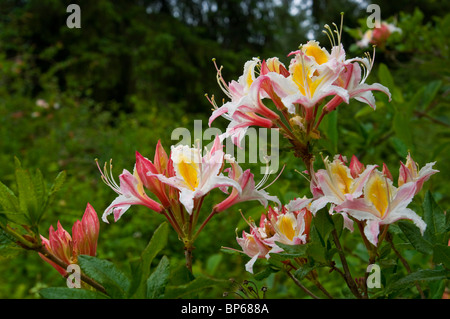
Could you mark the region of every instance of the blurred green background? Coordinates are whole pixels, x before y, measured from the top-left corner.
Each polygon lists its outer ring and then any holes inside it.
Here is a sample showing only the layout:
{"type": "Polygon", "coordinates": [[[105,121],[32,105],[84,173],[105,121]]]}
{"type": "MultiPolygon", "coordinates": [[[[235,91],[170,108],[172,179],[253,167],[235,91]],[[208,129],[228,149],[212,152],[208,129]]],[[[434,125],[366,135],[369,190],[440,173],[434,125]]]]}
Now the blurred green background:
{"type": "MultiPolygon", "coordinates": [[[[161,140],[167,151],[173,143],[170,133],[177,127],[194,128],[194,120],[202,120],[205,130],[212,107],[204,96],[214,94],[219,101],[224,97],[217,83],[212,58],[216,58],[228,82],[242,74],[244,63],[254,57],[268,58],[276,55],[288,66],[287,54],[309,39],[316,39],[329,49],[329,41],[321,31],[325,23],[340,22],[340,11],[345,13],[343,39],[348,58],[362,55],[364,51],[355,46],[358,35],[364,33],[368,1],[335,0],[291,1],[280,0],[210,1],[159,0],[75,1],[47,0],[0,0],[0,181],[13,188],[15,155],[27,169],[39,168],[50,183],[59,171],[66,170],[68,179],[53,206],[43,218],[41,233],[48,237],[48,227],[60,221],[67,231],[82,215],[88,201],[100,216],[116,194],[102,182],[95,161],[97,157],[101,163],[113,158],[115,177],[124,169],[133,170],[135,150],[152,159],[157,141],[161,140]],[[75,2],[81,7],[81,29],[66,27],[67,6],[75,2]]],[[[385,46],[377,49],[374,68],[367,83],[379,82],[390,88],[393,98],[390,104],[382,94],[375,93],[377,100],[376,112],[356,101],[343,105],[321,125],[325,139],[317,148],[327,154],[341,153],[349,158],[355,153],[363,163],[388,164],[395,178],[400,160],[404,161],[408,150],[420,165],[435,161],[439,174],[433,176],[411,206],[419,210],[426,189],[430,189],[441,207],[446,210],[450,203],[448,180],[450,176],[447,154],[450,149],[449,74],[450,3],[439,1],[402,1],[373,1],[381,7],[381,18],[395,23],[404,31],[389,38],[385,46]]],[[[263,208],[251,201],[213,218],[197,240],[194,255],[194,272],[223,279],[234,278],[238,281],[253,278],[243,270],[248,258],[222,253],[221,246],[239,248],[234,237],[247,227],[238,210],[258,221],[263,208]]],[[[129,261],[138,256],[164,217],[135,205],[116,223],[106,224],[102,222],[97,255],[118,263],[119,267],[127,269],[129,261]]],[[[65,282],[56,271],[32,253],[11,251],[10,256],[0,256],[0,298],[38,298],[38,289],[48,286],[63,286],[65,282]]],[[[280,162],[287,165],[279,180],[267,190],[285,202],[297,196],[310,195],[306,181],[295,171],[304,169],[281,140],[280,162]]],[[[275,274],[256,284],[268,286],[267,296],[275,298],[302,298],[304,294],[280,274],[275,274]]],[[[183,262],[182,245],[173,233],[165,252],[173,263],[183,262]]],[[[225,196],[218,191],[206,199],[210,206],[225,196]]],[[[222,298],[223,288],[207,292],[203,297],[222,298]]],[[[364,257],[363,249],[349,241],[348,249],[364,257]]],[[[256,181],[260,180],[259,164],[243,164],[244,168],[255,168],[256,181]]],[[[224,131],[227,122],[218,118],[213,125],[224,131]]],[[[339,279],[331,274],[327,287],[333,291],[333,280],[339,279]]],[[[425,263],[416,257],[412,265],[425,263]]]]}

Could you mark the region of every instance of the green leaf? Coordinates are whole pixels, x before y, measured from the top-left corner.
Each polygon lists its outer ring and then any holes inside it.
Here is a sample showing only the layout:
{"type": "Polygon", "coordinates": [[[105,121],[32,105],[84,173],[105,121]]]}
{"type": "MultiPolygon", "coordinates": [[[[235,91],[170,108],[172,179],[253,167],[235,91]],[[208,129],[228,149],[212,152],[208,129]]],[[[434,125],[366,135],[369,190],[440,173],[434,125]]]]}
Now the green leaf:
{"type": "Polygon", "coordinates": [[[338,239],[340,237],[344,228],[344,219],[342,214],[338,213],[337,214],[333,214],[331,217],[335,228],[338,235],[338,239]]]}
{"type": "Polygon", "coordinates": [[[434,252],[433,261],[434,263],[438,264],[442,263],[445,268],[450,269],[450,246],[441,244],[436,244],[433,248],[433,254],[434,252]]]}
{"type": "Polygon", "coordinates": [[[170,269],[170,265],[169,260],[166,256],[163,256],[155,270],[150,276],[147,281],[147,298],[154,299],[163,297],[165,289],[169,280],[170,269]]]}
{"type": "Polygon", "coordinates": [[[400,139],[406,146],[408,149],[412,150],[414,149],[413,140],[413,135],[411,130],[410,117],[410,116],[401,111],[396,111],[393,121],[393,127],[396,137],[400,139]]]}
{"type": "Polygon", "coordinates": [[[52,202],[56,193],[61,189],[66,179],[67,174],[66,171],[61,171],[56,177],[49,191],[46,206],[51,205],[52,202]]]}
{"type": "Polygon", "coordinates": [[[400,157],[404,158],[407,156],[409,149],[408,151],[408,146],[399,138],[395,136],[394,136],[389,139],[389,140],[392,146],[400,157]]]}
{"type": "Polygon", "coordinates": [[[448,279],[449,275],[450,275],[449,271],[444,270],[426,269],[424,270],[420,270],[412,273],[396,281],[390,285],[387,289],[388,293],[399,290],[408,288],[415,284],[417,281],[429,282],[448,279]]]}
{"type": "Polygon", "coordinates": [[[425,86],[423,88],[422,95],[421,93],[420,99],[417,104],[421,110],[424,110],[429,106],[436,96],[442,84],[442,80],[437,80],[429,83],[425,86]]]}
{"type": "Polygon", "coordinates": [[[334,154],[337,153],[338,147],[338,112],[339,111],[335,110],[331,112],[324,118],[322,125],[327,138],[329,151],[334,154]]]}
{"type": "Polygon", "coordinates": [[[178,286],[170,286],[166,287],[165,298],[172,299],[184,298],[189,296],[190,297],[193,295],[205,290],[206,289],[229,284],[229,280],[219,280],[201,276],[196,278],[190,282],[186,284],[178,286]]]}
{"type": "Polygon", "coordinates": [[[413,224],[413,223],[405,221],[399,221],[397,224],[409,241],[413,246],[416,250],[424,254],[431,254],[433,251],[433,245],[422,236],[418,227],[413,224]]]}
{"type": "Polygon", "coordinates": [[[47,192],[45,182],[42,173],[38,168],[33,176],[32,174],[32,181],[36,196],[37,200],[38,208],[39,210],[43,211],[46,203],[47,197],[47,192]]]}
{"type": "Polygon", "coordinates": [[[3,208],[3,211],[1,211],[7,219],[18,224],[30,224],[24,213],[20,209],[19,201],[15,194],[10,190],[7,186],[0,182],[0,204],[3,208]]]}
{"type": "Polygon", "coordinates": [[[36,192],[31,175],[28,171],[22,168],[19,159],[15,158],[16,163],[15,174],[18,191],[19,203],[20,211],[24,213],[27,217],[33,226],[38,222],[40,213],[40,209],[36,192]]]}
{"type": "Polygon", "coordinates": [[[378,76],[382,85],[386,86],[388,89],[392,91],[394,89],[395,85],[394,80],[390,71],[389,72],[389,68],[383,63],[380,63],[379,66],[378,72],[378,76]]]}
{"type": "Polygon", "coordinates": [[[52,195],[57,192],[61,189],[66,179],[67,175],[66,171],[61,171],[56,177],[50,189],[49,194],[50,195],[52,195]]]}
{"type": "Polygon", "coordinates": [[[261,281],[269,277],[270,275],[279,271],[279,269],[277,268],[272,267],[268,266],[269,267],[266,267],[261,271],[255,274],[254,275],[255,280],[260,281],[261,281]]]}
{"type": "Polygon", "coordinates": [[[308,245],[307,251],[307,255],[315,261],[323,265],[324,265],[328,264],[327,255],[327,251],[328,247],[321,242],[322,240],[315,227],[316,226],[313,226],[310,231],[310,242],[308,245]]]}
{"type": "Polygon", "coordinates": [[[164,222],[156,229],[149,243],[142,253],[139,264],[137,270],[138,276],[133,276],[133,281],[130,287],[129,295],[134,295],[137,297],[143,298],[146,294],[147,290],[146,285],[147,280],[150,274],[150,270],[151,264],[156,255],[166,246],[168,238],[169,230],[168,223],[164,222]]]}
{"type": "Polygon", "coordinates": [[[214,275],[216,271],[221,263],[223,258],[223,254],[213,254],[207,259],[206,266],[206,270],[210,275],[214,275]]]}
{"type": "Polygon", "coordinates": [[[315,228],[316,228],[317,232],[320,237],[321,242],[323,246],[326,246],[326,242],[328,238],[329,235],[334,228],[333,220],[332,219],[329,213],[326,209],[323,209],[318,211],[313,219],[315,228]]]}
{"type": "Polygon", "coordinates": [[[196,278],[193,275],[187,268],[184,260],[179,260],[175,262],[175,266],[172,262],[171,268],[171,272],[169,281],[171,286],[179,286],[188,284],[190,282],[196,278]]]}
{"type": "Polygon", "coordinates": [[[443,243],[442,241],[447,230],[446,225],[446,217],[444,211],[438,206],[433,197],[430,191],[427,191],[422,206],[424,214],[424,220],[427,225],[424,233],[424,237],[428,240],[433,243],[443,243]]]}
{"type": "Polygon", "coordinates": [[[306,264],[301,266],[295,271],[294,275],[298,280],[302,280],[305,277],[313,270],[317,267],[316,266],[315,264],[306,264]]]}
{"type": "Polygon", "coordinates": [[[107,299],[109,297],[99,292],[82,289],[63,287],[52,287],[50,288],[44,288],[39,291],[39,293],[43,298],[48,299],[107,299]]]}
{"type": "Polygon", "coordinates": [[[84,255],[80,255],[78,258],[78,262],[82,270],[85,274],[101,284],[112,298],[122,298],[126,297],[126,293],[128,290],[130,285],[130,281],[128,277],[111,262],[107,260],[100,259],[96,257],[84,255]]]}
{"type": "Polygon", "coordinates": [[[15,243],[15,239],[8,234],[2,229],[0,227],[0,258],[11,258],[16,256],[20,253],[23,252],[23,248],[22,248],[15,243]]]}
{"type": "Polygon", "coordinates": [[[5,185],[0,181],[0,204],[3,208],[5,211],[5,213],[19,213],[20,211],[19,203],[18,199],[14,193],[5,185]]]}
{"type": "MultiPolygon", "coordinates": [[[[284,244],[280,242],[275,242],[278,246],[284,250],[284,252],[278,253],[277,254],[277,255],[284,256],[291,258],[301,257],[305,257],[308,248],[308,244],[294,245],[284,244]]],[[[270,254],[273,255],[275,254],[270,254]]]]}

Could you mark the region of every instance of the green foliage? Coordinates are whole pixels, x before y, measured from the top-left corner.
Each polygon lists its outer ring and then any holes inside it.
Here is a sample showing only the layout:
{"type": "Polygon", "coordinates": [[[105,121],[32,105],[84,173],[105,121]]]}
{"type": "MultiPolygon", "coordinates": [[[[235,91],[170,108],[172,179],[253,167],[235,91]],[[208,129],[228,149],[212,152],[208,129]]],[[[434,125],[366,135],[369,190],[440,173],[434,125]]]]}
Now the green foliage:
{"type": "MultiPolygon", "coordinates": [[[[169,133],[177,127],[192,128],[192,119],[202,119],[206,123],[211,111],[203,93],[220,95],[211,58],[223,65],[226,80],[236,79],[242,72],[242,64],[253,57],[284,56],[306,41],[311,30],[324,47],[329,42],[319,33],[324,23],[338,22],[340,12],[349,7],[343,23],[351,28],[365,27],[367,12],[354,1],[314,1],[310,8],[298,7],[285,1],[210,1],[202,12],[202,1],[100,1],[82,2],[82,29],[72,31],[65,26],[65,7],[70,1],[5,1],[0,7],[0,231],[0,298],[220,298],[229,285],[228,277],[241,282],[250,278],[268,289],[268,298],[309,298],[284,275],[287,260],[301,264],[293,275],[321,297],[321,291],[308,279],[317,276],[333,297],[352,297],[337,269],[343,269],[334,235],[339,238],[354,278],[365,276],[369,255],[356,229],[352,232],[346,229],[341,215],[330,216],[325,209],[314,217],[309,244],[301,246],[278,245],[285,250],[267,260],[261,259],[256,263],[254,276],[243,270],[249,256],[223,247],[237,248],[235,230],[248,228],[236,208],[217,216],[200,235],[196,244],[193,275],[186,270],[179,240],[164,222],[164,218],[141,207],[133,207],[117,223],[101,226],[97,257],[81,256],[79,261],[83,271],[105,287],[107,295],[85,288],[47,287],[65,282],[52,268],[23,248],[4,228],[8,223],[23,236],[28,229],[39,226],[39,233],[59,221],[73,224],[89,201],[100,215],[116,195],[102,183],[95,162],[96,157],[101,163],[113,158],[116,177],[124,167],[132,171],[136,149],[150,159],[158,139],[166,148],[175,143],[169,133]]],[[[376,92],[376,111],[355,101],[327,115],[320,126],[324,138],[316,146],[325,156],[340,153],[348,157],[355,153],[362,162],[397,165],[410,150],[419,164],[434,161],[441,172],[429,181],[413,206],[429,226],[423,235],[410,221],[400,221],[388,229],[394,246],[385,240],[379,249],[376,261],[382,269],[382,288],[369,290],[371,298],[418,298],[417,282],[428,298],[440,298],[448,283],[450,256],[448,243],[450,227],[449,196],[447,155],[450,143],[449,82],[448,44],[450,20],[446,4],[401,1],[387,4],[382,1],[383,15],[404,31],[390,38],[385,48],[377,48],[374,69],[367,82],[378,82],[390,88],[392,100],[376,92]],[[409,273],[395,252],[396,248],[412,268],[409,273]]],[[[307,182],[297,171],[305,169],[289,151],[289,146],[281,144],[280,163],[286,163],[286,170],[268,191],[284,201],[309,193],[307,182]]],[[[264,208],[252,202],[240,206],[244,215],[258,219],[264,208]]],[[[350,47],[358,31],[343,36],[344,47],[350,47]]],[[[210,204],[224,197],[211,194],[210,204]]]]}

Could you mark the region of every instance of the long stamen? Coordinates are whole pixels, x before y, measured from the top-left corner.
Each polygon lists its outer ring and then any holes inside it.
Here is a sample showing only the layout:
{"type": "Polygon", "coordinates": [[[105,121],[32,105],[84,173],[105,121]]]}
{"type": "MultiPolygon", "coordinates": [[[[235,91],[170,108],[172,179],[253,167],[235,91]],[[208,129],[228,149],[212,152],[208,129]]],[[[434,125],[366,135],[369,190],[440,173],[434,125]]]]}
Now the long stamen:
{"type": "Polygon", "coordinates": [[[255,187],[255,189],[258,189],[263,186],[268,179],[269,171],[269,158],[266,154],[264,157],[266,163],[266,167],[265,172],[263,177],[260,181],[255,187]]]}
{"type": "Polygon", "coordinates": [[[223,77],[221,72],[223,68],[223,66],[222,66],[219,68],[216,63],[216,59],[214,57],[212,60],[217,71],[217,75],[216,76],[219,86],[226,95],[230,98],[232,98],[228,85],[225,81],[223,77]]]}
{"type": "Polygon", "coordinates": [[[341,41],[341,34],[336,24],[334,22],[332,23],[335,28],[336,29],[332,31],[335,33],[336,33],[338,41],[338,45],[340,45],[341,41]]]}
{"type": "Polygon", "coordinates": [[[112,158],[110,161],[110,171],[108,175],[107,166],[107,165],[106,161],[103,170],[103,172],[99,165],[98,160],[99,159],[95,159],[96,162],[98,167],[101,174],[101,177],[105,184],[107,185],[114,190],[117,194],[122,195],[122,193],[120,189],[120,187],[115,180],[112,173],[112,158]]]}
{"type": "Polygon", "coordinates": [[[330,40],[332,46],[336,46],[336,43],[334,35],[332,30],[328,24],[325,24],[324,27],[327,31],[324,30],[324,33],[326,33],[330,40]]]}
{"type": "Polygon", "coordinates": [[[269,184],[263,188],[261,189],[264,190],[272,185],[281,175],[284,170],[284,169],[286,166],[286,164],[284,164],[280,172],[274,180],[269,184]]]}

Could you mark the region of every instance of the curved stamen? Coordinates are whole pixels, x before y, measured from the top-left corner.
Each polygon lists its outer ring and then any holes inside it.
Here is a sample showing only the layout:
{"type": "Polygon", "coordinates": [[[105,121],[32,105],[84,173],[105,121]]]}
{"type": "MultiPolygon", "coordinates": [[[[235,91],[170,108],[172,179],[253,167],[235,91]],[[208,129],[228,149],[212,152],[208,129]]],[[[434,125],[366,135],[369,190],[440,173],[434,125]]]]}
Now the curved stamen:
{"type": "Polygon", "coordinates": [[[98,167],[101,174],[101,177],[104,183],[111,188],[118,194],[120,195],[124,194],[121,191],[120,187],[115,180],[112,173],[112,167],[113,169],[112,163],[112,159],[110,159],[110,171],[108,175],[107,166],[107,165],[106,161],[103,170],[103,172],[99,165],[98,160],[99,159],[95,159],[96,162],[98,167]]]}

